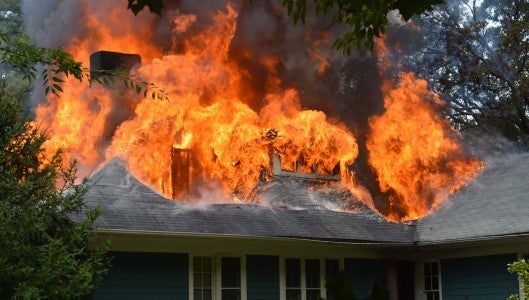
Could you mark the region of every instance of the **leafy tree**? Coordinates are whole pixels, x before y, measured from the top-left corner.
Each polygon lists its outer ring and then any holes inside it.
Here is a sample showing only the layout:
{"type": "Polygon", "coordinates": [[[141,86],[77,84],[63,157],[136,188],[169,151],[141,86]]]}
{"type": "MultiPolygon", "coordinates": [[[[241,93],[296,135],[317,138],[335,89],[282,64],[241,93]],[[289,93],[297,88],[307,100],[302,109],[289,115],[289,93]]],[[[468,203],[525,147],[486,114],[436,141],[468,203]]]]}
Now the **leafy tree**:
{"type": "MultiPolygon", "coordinates": [[[[12,41],[30,43],[29,37],[25,29],[23,22],[20,0],[0,0],[0,34],[3,36],[9,36],[12,41]]],[[[0,64],[0,76],[6,80],[7,88],[8,91],[16,93],[16,97],[23,97],[29,93],[32,87],[31,83],[23,79],[21,74],[6,64],[0,64]]]]}
{"type": "MultiPolygon", "coordinates": [[[[346,34],[336,40],[333,47],[349,54],[354,47],[359,48],[363,46],[367,48],[372,48],[374,38],[379,36],[385,32],[385,28],[388,24],[387,15],[391,10],[399,10],[404,19],[408,20],[415,14],[419,14],[425,11],[432,9],[433,5],[443,3],[443,0],[375,0],[314,0],[314,10],[316,15],[321,14],[332,14],[333,24],[345,24],[349,30],[346,34]]],[[[306,18],[309,0],[282,0],[283,6],[287,8],[288,12],[293,18],[295,25],[300,22],[304,23],[306,18]]],[[[149,0],[128,0],[128,7],[136,14],[147,7],[154,13],[161,14],[164,7],[163,0],[147,1],[149,0]]]]}
{"type": "Polygon", "coordinates": [[[92,251],[87,247],[95,241],[94,222],[98,214],[98,210],[86,210],[82,198],[87,188],[85,182],[75,184],[75,165],[64,168],[60,151],[52,157],[45,157],[42,146],[47,137],[35,125],[23,107],[23,97],[27,94],[34,79],[41,76],[50,91],[56,94],[61,92],[62,77],[72,75],[81,81],[87,73],[79,62],[63,51],[34,47],[23,30],[19,0],[2,0],[0,4],[0,68],[2,77],[0,84],[0,298],[36,298],[78,298],[89,293],[99,281],[108,268],[109,260],[105,255],[106,244],[92,251]],[[37,72],[37,65],[46,66],[37,72]]]}
{"type": "MultiPolygon", "coordinates": [[[[444,0],[379,0],[375,1],[369,0],[314,0],[315,15],[332,13],[333,24],[345,24],[349,30],[345,34],[334,42],[333,47],[349,54],[354,47],[359,48],[363,46],[370,49],[373,48],[374,38],[383,34],[388,23],[387,14],[393,10],[398,10],[405,20],[409,20],[414,14],[418,14],[430,9],[436,4],[440,4],[444,0]]],[[[304,24],[307,11],[307,0],[283,0],[283,4],[287,9],[289,14],[293,16],[295,25],[300,21],[304,24]]]]}
{"type": "Polygon", "coordinates": [[[145,97],[149,96],[157,100],[168,99],[168,94],[161,88],[152,83],[140,79],[130,74],[125,70],[91,70],[83,66],[82,63],[77,61],[68,53],[58,49],[53,49],[34,46],[26,41],[20,41],[14,40],[9,36],[0,34],[0,62],[20,74],[21,78],[31,83],[38,78],[42,79],[45,86],[45,94],[52,93],[58,96],[63,91],[61,85],[64,81],[64,77],[72,76],[80,81],[87,80],[90,82],[94,81],[102,84],[109,85],[116,84],[116,81],[121,82],[128,88],[145,97]],[[39,72],[38,66],[44,66],[39,72]],[[92,73],[97,76],[91,76],[92,73]]]}
{"type": "MultiPolygon", "coordinates": [[[[529,296],[529,261],[526,260],[522,258],[512,263],[508,264],[508,271],[512,273],[516,273],[521,280],[522,284],[522,289],[525,296],[529,296]]],[[[518,295],[512,295],[507,299],[512,300],[519,299],[518,295]]]]}
{"type": "Polygon", "coordinates": [[[407,65],[421,76],[429,81],[430,86],[448,102],[448,115],[453,124],[461,130],[476,128],[495,131],[520,144],[529,144],[529,42],[527,38],[529,31],[529,3],[523,0],[503,1],[483,0],[485,1],[470,0],[466,1],[450,1],[443,5],[415,20],[424,37],[425,47],[406,58],[413,63],[407,65]]]}
{"type": "Polygon", "coordinates": [[[109,260],[105,255],[105,245],[92,251],[88,247],[95,239],[94,222],[98,214],[98,210],[86,210],[82,197],[87,188],[84,181],[80,184],[75,184],[75,165],[63,169],[60,151],[52,157],[45,157],[42,146],[47,137],[36,128],[22,108],[22,102],[7,92],[4,84],[0,90],[0,193],[1,197],[0,202],[0,298],[26,298],[30,299],[45,298],[76,298],[88,294],[106,272],[109,260]]]}

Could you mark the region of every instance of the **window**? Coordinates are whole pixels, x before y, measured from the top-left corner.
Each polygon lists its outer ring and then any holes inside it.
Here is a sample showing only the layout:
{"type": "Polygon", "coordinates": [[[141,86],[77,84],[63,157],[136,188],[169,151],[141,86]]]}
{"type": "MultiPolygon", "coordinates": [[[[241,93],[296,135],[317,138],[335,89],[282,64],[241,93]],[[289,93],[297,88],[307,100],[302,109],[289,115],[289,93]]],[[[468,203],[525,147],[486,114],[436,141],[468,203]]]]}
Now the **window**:
{"type": "Polygon", "coordinates": [[[221,300],[241,300],[241,262],[239,257],[221,257],[221,300]]]}
{"type": "Polygon", "coordinates": [[[322,285],[320,261],[319,259],[309,259],[303,260],[296,258],[288,258],[284,260],[285,264],[285,280],[284,285],[287,300],[321,300],[321,287],[322,285]]]}
{"type": "MultiPolygon", "coordinates": [[[[325,274],[326,282],[328,283],[337,279],[339,272],[339,260],[337,259],[326,259],[325,262],[325,274]]],[[[326,290],[326,294],[327,300],[334,300],[336,295],[332,294],[329,290],[326,290]]]]}
{"type": "Polygon", "coordinates": [[[301,263],[300,259],[285,259],[286,286],[286,300],[301,300],[301,263]]]}
{"type": "Polygon", "coordinates": [[[317,300],[321,299],[320,294],[320,261],[317,259],[307,259],[305,262],[305,268],[306,290],[306,296],[307,300],[317,300]]]}
{"type": "Polygon", "coordinates": [[[437,262],[425,262],[424,265],[424,289],[426,297],[426,300],[440,300],[440,290],[439,286],[440,286],[439,282],[440,278],[439,273],[439,266],[437,262]]]}
{"type": "Polygon", "coordinates": [[[196,300],[212,300],[212,261],[211,257],[193,257],[193,298],[196,300]]]}

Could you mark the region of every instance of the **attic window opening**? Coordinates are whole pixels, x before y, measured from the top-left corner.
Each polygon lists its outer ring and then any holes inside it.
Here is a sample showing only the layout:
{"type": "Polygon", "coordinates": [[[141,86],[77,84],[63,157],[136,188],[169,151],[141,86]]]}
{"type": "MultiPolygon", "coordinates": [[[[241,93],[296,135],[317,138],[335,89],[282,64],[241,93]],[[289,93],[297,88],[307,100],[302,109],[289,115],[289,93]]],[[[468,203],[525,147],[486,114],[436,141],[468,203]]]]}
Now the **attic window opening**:
{"type": "Polygon", "coordinates": [[[296,177],[310,179],[338,181],[340,181],[340,172],[339,163],[337,162],[333,170],[326,170],[317,164],[310,165],[305,162],[301,159],[294,162],[288,163],[283,162],[280,155],[276,153],[272,153],[272,172],[274,176],[279,176],[296,177]]]}

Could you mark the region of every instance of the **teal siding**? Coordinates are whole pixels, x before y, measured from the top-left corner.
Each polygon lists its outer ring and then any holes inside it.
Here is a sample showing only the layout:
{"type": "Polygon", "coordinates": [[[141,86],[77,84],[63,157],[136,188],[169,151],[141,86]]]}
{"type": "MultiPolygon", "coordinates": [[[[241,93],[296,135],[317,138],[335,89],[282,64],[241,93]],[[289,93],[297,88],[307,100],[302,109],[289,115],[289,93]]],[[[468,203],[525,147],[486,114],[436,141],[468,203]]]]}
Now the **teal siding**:
{"type": "Polygon", "coordinates": [[[96,289],[93,295],[93,299],[188,299],[188,254],[140,253],[110,253],[114,258],[112,267],[103,280],[102,284],[96,289]]]}
{"type": "Polygon", "coordinates": [[[274,256],[247,255],[246,260],[247,290],[247,300],[274,300],[279,299],[280,288],[279,285],[279,256],[274,256]]]}
{"type": "Polygon", "coordinates": [[[518,293],[518,281],[515,275],[508,273],[507,268],[507,263],[516,260],[516,254],[511,254],[507,255],[501,255],[448,259],[441,261],[441,275],[442,295],[444,300],[487,300],[504,299],[509,295],[518,293]]]}
{"type": "Polygon", "coordinates": [[[351,277],[355,294],[359,299],[367,299],[371,294],[375,285],[384,290],[386,286],[386,263],[384,260],[368,259],[346,258],[344,260],[344,269],[349,275],[351,277]]]}

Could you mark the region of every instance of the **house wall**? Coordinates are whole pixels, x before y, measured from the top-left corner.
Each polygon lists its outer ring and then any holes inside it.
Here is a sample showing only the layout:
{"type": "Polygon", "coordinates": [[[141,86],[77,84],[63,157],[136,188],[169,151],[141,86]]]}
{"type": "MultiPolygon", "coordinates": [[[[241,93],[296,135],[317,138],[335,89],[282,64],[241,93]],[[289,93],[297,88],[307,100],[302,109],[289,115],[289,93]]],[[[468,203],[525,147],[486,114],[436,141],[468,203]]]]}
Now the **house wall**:
{"type": "Polygon", "coordinates": [[[496,255],[472,257],[447,259],[441,260],[441,274],[442,300],[469,300],[478,299],[483,300],[504,299],[509,295],[518,293],[518,280],[516,276],[507,272],[507,264],[517,259],[517,254],[504,254],[502,255],[496,255]]]}
{"type": "Polygon", "coordinates": [[[144,299],[148,298],[155,299],[188,299],[188,255],[184,254],[172,253],[168,254],[162,253],[133,253],[115,252],[109,254],[114,257],[111,268],[103,280],[102,284],[95,290],[92,296],[93,299],[144,299]]]}

